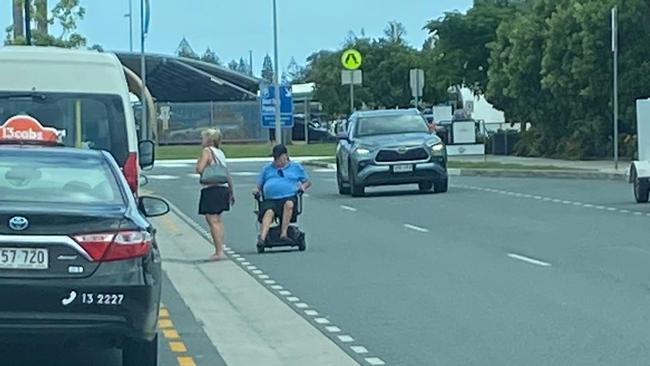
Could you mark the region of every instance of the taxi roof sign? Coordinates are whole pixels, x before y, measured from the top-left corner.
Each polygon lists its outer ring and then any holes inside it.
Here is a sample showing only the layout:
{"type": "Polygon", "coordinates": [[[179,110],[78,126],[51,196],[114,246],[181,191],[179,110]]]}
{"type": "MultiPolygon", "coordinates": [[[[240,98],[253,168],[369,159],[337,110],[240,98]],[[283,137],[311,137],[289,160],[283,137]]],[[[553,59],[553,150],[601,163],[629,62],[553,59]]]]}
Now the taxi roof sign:
{"type": "Polygon", "coordinates": [[[65,136],[65,131],[60,131],[54,128],[45,127],[36,119],[27,115],[18,115],[8,119],[0,128],[0,142],[10,141],[8,142],[27,143],[54,144],[61,143],[61,139],[65,136]]]}

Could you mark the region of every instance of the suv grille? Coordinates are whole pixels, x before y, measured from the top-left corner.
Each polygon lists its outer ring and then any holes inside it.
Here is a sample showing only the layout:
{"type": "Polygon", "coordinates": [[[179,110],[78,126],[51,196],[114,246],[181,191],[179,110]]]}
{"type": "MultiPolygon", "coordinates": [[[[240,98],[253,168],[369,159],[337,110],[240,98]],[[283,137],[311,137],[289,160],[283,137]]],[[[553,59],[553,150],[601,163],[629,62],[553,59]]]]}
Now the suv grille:
{"type": "Polygon", "coordinates": [[[376,160],[378,162],[391,162],[410,161],[414,161],[425,160],[429,159],[429,155],[425,149],[421,147],[409,149],[403,153],[393,150],[380,150],[377,155],[376,160]]]}

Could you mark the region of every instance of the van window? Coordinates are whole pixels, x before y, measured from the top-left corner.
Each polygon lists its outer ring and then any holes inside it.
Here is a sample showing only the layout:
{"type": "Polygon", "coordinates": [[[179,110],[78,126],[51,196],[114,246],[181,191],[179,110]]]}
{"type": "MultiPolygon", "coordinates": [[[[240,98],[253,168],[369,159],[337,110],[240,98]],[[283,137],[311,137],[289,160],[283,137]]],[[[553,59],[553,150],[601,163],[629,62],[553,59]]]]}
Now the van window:
{"type": "Polygon", "coordinates": [[[103,150],[109,151],[121,167],[125,164],[128,154],[128,143],[126,125],[126,120],[121,97],[117,95],[62,93],[32,92],[0,92],[0,124],[16,115],[26,114],[36,118],[43,126],[52,127],[66,131],[64,142],[65,146],[103,150]]]}

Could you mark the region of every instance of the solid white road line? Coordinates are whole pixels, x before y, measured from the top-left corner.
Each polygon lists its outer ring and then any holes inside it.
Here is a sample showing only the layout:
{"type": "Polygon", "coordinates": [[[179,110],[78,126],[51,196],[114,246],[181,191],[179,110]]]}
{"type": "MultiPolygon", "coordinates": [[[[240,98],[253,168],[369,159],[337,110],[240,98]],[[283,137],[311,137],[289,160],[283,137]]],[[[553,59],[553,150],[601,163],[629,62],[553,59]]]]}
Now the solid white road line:
{"type": "Polygon", "coordinates": [[[147,178],[155,180],[175,180],[180,179],[180,177],[171,175],[147,175],[147,178]]]}
{"type": "Polygon", "coordinates": [[[353,207],[345,205],[340,205],[340,209],[341,208],[348,211],[355,212],[357,211],[357,209],[353,207]]]}
{"type": "Polygon", "coordinates": [[[528,257],[521,255],[520,255],[513,253],[508,253],[507,256],[511,258],[526,262],[528,263],[546,267],[552,265],[549,263],[545,262],[528,257]]]}
{"type": "Polygon", "coordinates": [[[429,229],[409,224],[404,224],[404,227],[408,229],[423,233],[428,233],[429,231],[429,229]]]}

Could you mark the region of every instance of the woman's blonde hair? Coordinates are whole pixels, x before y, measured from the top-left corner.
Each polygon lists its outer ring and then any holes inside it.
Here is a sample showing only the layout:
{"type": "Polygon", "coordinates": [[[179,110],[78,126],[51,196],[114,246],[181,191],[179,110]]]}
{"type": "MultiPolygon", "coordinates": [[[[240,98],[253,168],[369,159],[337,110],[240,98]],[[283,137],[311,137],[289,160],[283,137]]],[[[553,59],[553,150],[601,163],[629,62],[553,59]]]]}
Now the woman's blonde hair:
{"type": "Polygon", "coordinates": [[[218,148],[221,144],[222,139],[222,135],[220,129],[216,128],[208,128],[210,129],[206,129],[201,132],[201,137],[206,138],[211,142],[213,146],[218,148]]]}

